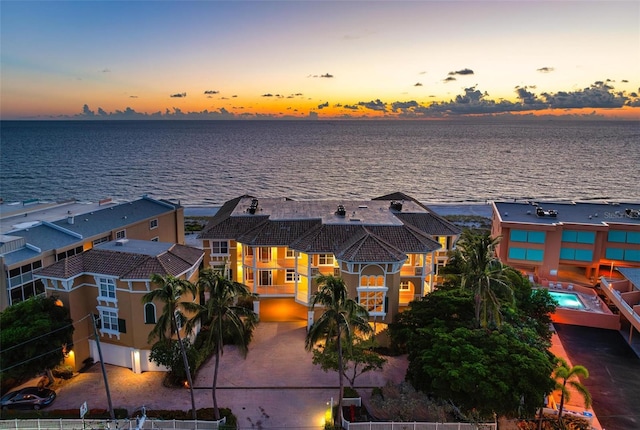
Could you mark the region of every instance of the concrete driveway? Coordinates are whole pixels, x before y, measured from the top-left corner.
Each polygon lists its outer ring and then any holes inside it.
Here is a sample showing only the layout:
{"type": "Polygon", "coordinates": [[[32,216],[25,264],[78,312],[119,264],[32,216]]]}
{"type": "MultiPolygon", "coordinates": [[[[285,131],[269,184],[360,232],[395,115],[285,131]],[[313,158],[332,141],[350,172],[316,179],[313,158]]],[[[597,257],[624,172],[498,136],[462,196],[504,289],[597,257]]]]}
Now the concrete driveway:
{"type": "MultiPolygon", "coordinates": [[[[229,407],[237,417],[240,429],[323,429],[324,416],[329,400],[338,396],[338,375],[334,372],[326,373],[312,364],[312,354],[303,349],[307,322],[290,322],[264,323],[258,325],[247,358],[243,359],[234,346],[226,346],[220,365],[217,395],[219,407],[229,407]]],[[[163,373],[157,372],[133,373],[128,369],[106,365],[113,406],[126,408],[131,412],[144,405],[148,409],[191,409],[189,390],[165,388],[162,384],[163,373]]],[[[100,365],[96,364],[88,372],[77,375],[60,388],[54,406],[57,410],[78,408],[85,400],[90,408],[108,409],[108,405],[100,365]]],[[[367,373],[356,379],[356,388],[382,386],[388,381],[403,382],[407,366],[406,356],[390,358],[383,371],[367,373]]],[[[213,377],[214,360],[210,360],[200,370],[194,381],[196,408],[212,407],[211,385],[213,377]]],[[[372,390],[363,388],[358,391],[366,401],[372,390]]]]}

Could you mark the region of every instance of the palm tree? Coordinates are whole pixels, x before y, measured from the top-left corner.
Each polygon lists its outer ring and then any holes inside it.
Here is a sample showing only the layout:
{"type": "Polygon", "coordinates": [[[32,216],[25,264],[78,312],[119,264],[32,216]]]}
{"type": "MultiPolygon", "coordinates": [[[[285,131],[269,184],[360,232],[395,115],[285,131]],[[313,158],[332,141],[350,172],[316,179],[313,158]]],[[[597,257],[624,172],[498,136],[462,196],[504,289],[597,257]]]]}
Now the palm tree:
{"type": "MultiPolygon", "coordinates": [[[[310,305],[312,311],[317,304],[325,308],[323,314],[310,327],[305,340],[305,347],[309,352],[320,339],[325,338],[325,349],[331,346],[336,346],[338,355],[338,369],[343,370],[343,339],[346,340],[347,347],[351,346],[354,333],[369,334],[372,330],[368,322],[369,314],[367,309],[348,297],[348,290],[342,278],[329,275],[319,275],[316,279],[318,286],[318,292],[313,295],[310,305]]],[[[338,400],[339,419],[342,420],[342,400],[344,393],[343,371],[338,371],[340,390],[338,400]]]]}
{"type": "Polygon", "coordinates": [[[187,319],[184,312],[191,313],[195,312],[199,305],[193,301],[181,301],[182,296],[186,294],[191,294],[194,300],[197,294],[197,287],[192,283],[186,280],[176,278],[171,275],[164,276],[154,273],[151,277],[151,282],[158,286],[158,288],[145,294],[142,298],[142,302],[146,304],[157,300],[165,304],[164,305],[162,312],[148,338],[150,344],[155,337],[162,341],[169,341],[175,333],[180,349],[191,397],[193,419],[196,420],[197,416],[191,373],[184,345],[181,336],[179,328],[185,323],[187,319]]]}
{"type": "Polygon", "coordinates": [[[561,398],[559,408],[558,421],[561,421],[565,399],[570,401],[570,392],[567,386],[568,385],[581,394],[584,399],[585,408],[590,408],[592,403],[592,398],[587,388],[580,382],[579,377],[588,378],[589,374],[588,370],[582,365],[577,365],[570,367],[566,361],[560,357],[556,357],[558,364],[554,372],[554,377],[556,380],[556,389],[561,390],[561,398]]]}
{"type": "Polygon", "coordinates": [[[474,292],[475,302],[475,317],[479,327],[487,327],[491,321],[500,326],[502,322],[502,316],[500,311],[501,299],[513,302],[513,293],[506,272],[506,268],[495,255],[495,249],[501,238],[491,238],[488,233],[479,234],[466,229],[457,244],[452,257],[452,265],[449,269],[449,277],[458,281],[462,289],[469,289],[474,292]]]}
{"type": "Polygon", "coordinates": [[[196,323],[201,323],[203,327],[208,325],[208,334],[205,341],[209,349],[213,349],[215,356],[215,362],[212,386],[212,397],[215,417],[218,421],[220,417],[216,394],[216,390],[220,359],[223,354],[225,339],[231,339],[245,358],[248,352],[248,346],[252,338],[254,329],[258,321],[257,316],[252,309],[237,305],[237,298],[256,297],[247,286],[224,277],[221,273],[208,268],[201,271],[198,282],[200,290],[208,293],[209,297],[204,306],[200,306],[197,313],[186,325],[187,332],[191,331],[196,323]]]}

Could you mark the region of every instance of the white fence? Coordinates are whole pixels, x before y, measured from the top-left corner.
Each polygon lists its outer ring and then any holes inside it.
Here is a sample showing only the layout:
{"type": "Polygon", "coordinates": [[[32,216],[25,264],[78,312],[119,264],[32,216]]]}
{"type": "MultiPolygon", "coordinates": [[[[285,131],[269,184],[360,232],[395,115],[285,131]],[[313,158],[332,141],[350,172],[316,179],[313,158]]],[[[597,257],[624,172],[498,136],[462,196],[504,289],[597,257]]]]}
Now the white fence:
{"type": "Polygon", "coordinates": [[[351,430],[497,430],[497,423],[481,423],[477,424],[467,423],[430,423],[408,422],[372,422],[360,423],[356,422],[352,423],[343,419],[342,426],[344,429],[351,430]]]}
{"type": "Polygon", "coordinates": [[[113,430],[120,429],[142,429],[149,430],[153,429],[166,430],[217,430],[220,424],[224,424],[226,418],[219,421],[165,420],[159,420],[146,418],[146,420],[126,419],[111,421],[106,420],[74,419],[24,419],[0,420],[0,429],[5,430],[104,430],[109,429],[113,430]]]}

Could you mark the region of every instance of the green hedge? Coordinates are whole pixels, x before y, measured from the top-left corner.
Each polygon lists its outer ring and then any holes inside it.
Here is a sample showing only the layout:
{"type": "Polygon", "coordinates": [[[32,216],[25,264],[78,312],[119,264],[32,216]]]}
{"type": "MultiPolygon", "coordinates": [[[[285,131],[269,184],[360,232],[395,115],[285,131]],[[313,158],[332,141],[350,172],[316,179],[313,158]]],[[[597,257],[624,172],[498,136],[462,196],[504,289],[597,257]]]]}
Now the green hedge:
{"type": "MultiPolygon", "coordinates": [[[[0,419],[11,419],[80,419],[80,415],[78,407],[73,409],[22,410],[14,410],[0,411],[0,419]]],[[[147,417],[151,419],[173,420],[191,420],[192,416],[191,411],[173,410],[146,410],[147,417]]],[[[108,410],[102,409],[90,409],[84,419],[110,419],[110,414],[108,410]]],[[[198,420],[209,421],[215,420],[213,408],[201,408],[197,410],[198,420]]],[[[220,415],[227,418],[227,425],[236,427],[237,419],[229,408],[219,408],[220,415]]],[[[126,408],[114,408],[116,419],[125,419],[130,417],[126,408]]]]}

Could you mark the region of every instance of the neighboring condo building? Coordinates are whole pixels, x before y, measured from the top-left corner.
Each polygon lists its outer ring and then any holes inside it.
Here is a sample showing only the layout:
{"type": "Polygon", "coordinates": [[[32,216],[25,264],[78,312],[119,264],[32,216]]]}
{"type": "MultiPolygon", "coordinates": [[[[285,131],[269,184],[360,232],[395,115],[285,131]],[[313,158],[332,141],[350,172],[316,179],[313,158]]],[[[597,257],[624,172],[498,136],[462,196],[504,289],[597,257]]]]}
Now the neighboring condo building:
{"type": "MultiPolygon", "coordinates": [[[[204,253],[201,249],[178,244],[145,240],[120,239],[102,243],[83,253],[69,257],[37,272],[35,278],[44,283],[47,295],[57,296],[69,310],[74,323],[73,348],[65,362],[78,371],[88,357],[99,362],[99,355],[94,334],[94,318],[104,363],[130,368],[136,373],[152,370],[163,370],[148,360],[151,347],[148,338],[164,308],[163,302],[142,303],[143,295],[157,288],[150,280],[152,274],[169,275],[196,283],[204,253]]],[[[198,297],[184,296],[182,300],[198,302],[198,297]]]]}
{"type": "Polygon", "coordinates": [[[245,195],[226,202],[199,236],[205,251],[205,264],[223,271],[232,279],[246,285],[260,297],[256,307],[261,319],[270,321],[305,320],[311,325],[315,317],[309,310],[310,299],[317,289],[315,278],[320,274],[339,276],[346,282],[350,295],[369,310],[371,320],[381,324],[378,328],[383,329],[403,307],[411,301],[432,291],[442,279],[438,277],[439,269],[446,264],[448,256],[461,232],[459,228],[407,195],[396,193],[366,201],[335,200],[297,201],[285,198],[257,198],[245,195]]]}
{"type": "Polygon", "coordinates": [[[101,243],[126,238],[184,244],[184,207],[164,200],[156,200],[145,196],[137,200],[116,205],[109,198],[95,205],[86,205],[67,203],[47,207],[40,211],[25,211],[5,214],[10,207],[5,203],[2,214],[3,229],[0,233],[0,265],[2,272],[0,279],[0,310],[35,295],[44,293],[44,284],[33,276],[38,270],[69,257],[86,251],[101,243]],[[46,220],[46,213],[57,213],[56,208],[60,213],[57,219],[46,220]],[[68,211],[59,209],[70,207],[68,211]]]}
{"type": "Polygon", "coordinates": [[[602,276],[611,276],[616,268],[626,268],[640,267],[640,203],[581,203],[525,202],[493,202],[492,236],[502,236],[496,251],[501,261],[526,273],[543,285],[548,281],[576,280],[595,286],[602,276]]]}

